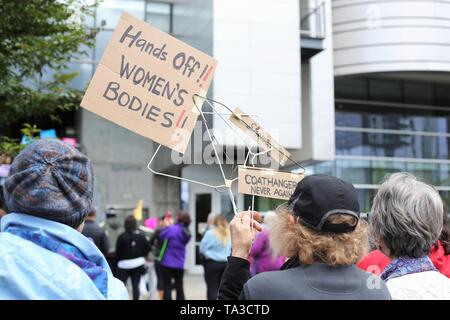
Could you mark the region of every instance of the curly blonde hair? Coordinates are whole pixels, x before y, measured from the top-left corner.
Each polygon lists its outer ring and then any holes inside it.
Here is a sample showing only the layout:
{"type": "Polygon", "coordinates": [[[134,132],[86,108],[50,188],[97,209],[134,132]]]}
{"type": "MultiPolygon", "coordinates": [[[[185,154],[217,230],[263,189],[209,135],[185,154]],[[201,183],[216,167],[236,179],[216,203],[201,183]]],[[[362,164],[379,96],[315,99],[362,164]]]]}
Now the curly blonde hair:
{"type": "MultiPolygon", "coordinates": [[[[291,257],[297,256],[301,265],[310,265],[317,262],[321,262],[331,266],[345,265],[346,266],[357,263],[369,250],[369,231],[368,224],[361,218],[354,231],[346,233],[336,233],[316,231],[302,224],[295,216],[284,206],[277,210],[278,217],[272,221],[269,233],[271,246],[276,253],[291,257]]],[[[328,219],[332,223],[343,223],[354,224],[356,218],[351,216],[335,214],[328,219]]]]}

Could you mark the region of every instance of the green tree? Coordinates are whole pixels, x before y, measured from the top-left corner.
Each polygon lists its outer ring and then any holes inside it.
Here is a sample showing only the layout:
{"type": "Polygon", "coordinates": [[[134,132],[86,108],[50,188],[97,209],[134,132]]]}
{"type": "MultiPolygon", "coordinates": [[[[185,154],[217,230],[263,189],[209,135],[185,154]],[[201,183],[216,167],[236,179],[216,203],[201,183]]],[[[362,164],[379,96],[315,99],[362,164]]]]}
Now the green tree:
{"type": "Polygon", "coordinates": [[[67,62],[79,59],[86,54],[85,50],[92,46],[96,31],[86,28],[86,19],[94,14],[96,2],[84,0],[36,0],[26,1],[0,0],[0,134],[13,123],[29,122],[41,117],[49,117],[55,121],[58,111],[68,111],[79,106],[82,95],[81,91],[70,88],[69,84],[79,74],[68,71],[67,62]]]}

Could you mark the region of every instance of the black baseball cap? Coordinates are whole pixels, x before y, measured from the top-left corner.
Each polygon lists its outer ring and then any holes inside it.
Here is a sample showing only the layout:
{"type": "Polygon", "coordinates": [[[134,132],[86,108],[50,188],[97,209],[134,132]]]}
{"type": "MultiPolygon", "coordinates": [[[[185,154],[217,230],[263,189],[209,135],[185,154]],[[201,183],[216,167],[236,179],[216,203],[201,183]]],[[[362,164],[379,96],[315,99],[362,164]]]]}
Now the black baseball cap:
{"type": "Polygon", "coordinates": [[[317,231],[325,231],[339,233],[351,232],[355,229],[360,216],[360,212],[357,194],[356,190],[352,184],[332,176],[321,174],[307,176],[298,183],[294,192],[288,202],[288,207],[291,212],[300,219],[303,224],[317,231]],[[346,223],[336,224],[329,222],[329,217],[336,214],[352,216],[356,218],[356,223],[351,225],[346,223]]]}

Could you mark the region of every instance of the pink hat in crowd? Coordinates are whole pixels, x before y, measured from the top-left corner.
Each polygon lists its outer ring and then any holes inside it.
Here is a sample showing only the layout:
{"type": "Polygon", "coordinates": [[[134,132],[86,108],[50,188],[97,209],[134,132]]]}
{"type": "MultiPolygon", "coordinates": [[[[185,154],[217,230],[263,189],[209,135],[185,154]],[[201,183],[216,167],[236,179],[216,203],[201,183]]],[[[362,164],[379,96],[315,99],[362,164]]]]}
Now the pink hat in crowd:
{"type": "Polygon", "coordinates": [[[144,221],[144,225],[148,228],[153,230],[156,229],[156,228],[158,224],[158,218],[156,217],[150,217],[144,221]]]}

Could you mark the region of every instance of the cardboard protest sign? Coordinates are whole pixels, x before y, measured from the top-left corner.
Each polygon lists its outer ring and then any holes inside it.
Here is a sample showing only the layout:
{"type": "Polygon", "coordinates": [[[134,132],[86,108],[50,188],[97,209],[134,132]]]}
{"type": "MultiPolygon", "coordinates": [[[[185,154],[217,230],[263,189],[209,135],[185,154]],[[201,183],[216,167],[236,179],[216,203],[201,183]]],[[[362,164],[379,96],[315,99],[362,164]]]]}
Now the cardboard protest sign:
{"type": "Polygon", "coordinates": [[[218,62],[206,54],[184,43],[125,12],[121,18],[106,49],[81,103],[82,107],[123,127],[183,154],[187,146],[198,116],[193,100],[195,93],[205,97],[218,62]]]}
{"type": "Polygon", "coordinates": [[[273,149],[269,153],[272,158],[275,159],[282,167],[286,162],[289,156],[290,158],[290,153],[275,140],[274,140],[272,136],[254,120],[249,116],[244,115],[243,111],[236,107],[229,119],[232,123],[243,131],[248,135],[262,148],[266,151],[271,148],[273,149]]]}
{"type": "Polygon", "coordinates": [[[288,200],[294,191],[297,185],[297,183],[303,179],[304,175],[299,173],[281,172],[269,169],[248,167],[244,166],[239,166],[238,173],[238,192],[251,195],[280,199],[288,200]]]}

